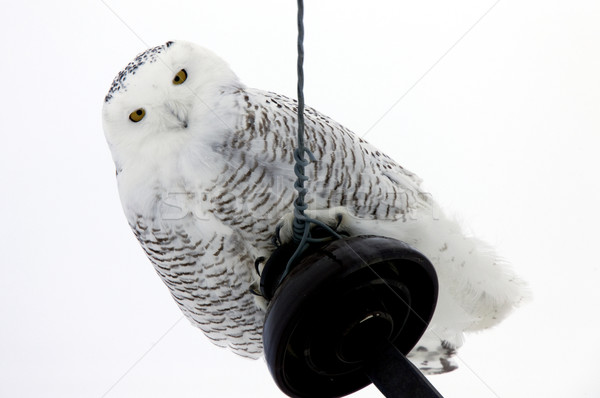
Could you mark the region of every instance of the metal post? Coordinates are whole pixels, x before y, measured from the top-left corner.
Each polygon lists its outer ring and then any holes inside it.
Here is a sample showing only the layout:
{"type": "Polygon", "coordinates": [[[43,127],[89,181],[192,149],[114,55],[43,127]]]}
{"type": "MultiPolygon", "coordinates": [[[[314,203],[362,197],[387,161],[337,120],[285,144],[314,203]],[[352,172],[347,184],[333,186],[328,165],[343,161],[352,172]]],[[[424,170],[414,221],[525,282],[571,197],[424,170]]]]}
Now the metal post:
{"type": "Polygon", "coordinates": [[[371,365],[367,367],[366,372],[368,376],[373,383],[382,393],[386,398],[443,398],[442,396],[420,371],[400,352],[389,342],[388,348],[372,360],[371,365]]]}

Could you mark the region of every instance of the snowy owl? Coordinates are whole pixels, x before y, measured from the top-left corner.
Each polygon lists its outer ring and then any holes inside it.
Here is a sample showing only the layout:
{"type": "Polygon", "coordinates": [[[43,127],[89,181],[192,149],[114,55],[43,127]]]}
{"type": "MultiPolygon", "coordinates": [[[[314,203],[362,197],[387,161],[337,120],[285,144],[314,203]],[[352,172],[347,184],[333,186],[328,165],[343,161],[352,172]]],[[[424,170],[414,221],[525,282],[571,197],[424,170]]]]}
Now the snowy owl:
{"type": "MultiPolygon", "coordinates": [[[[289,239],[292,203],[296,196],[293,153],[296,143],[297,102],[277,94],[246,87],[220,57],[194,44],[177,40],[143,51],[115,77],[103,105],[103,126],[115,165],[120,198],[128,222],[140,244],[185,316],[218,346],[227,347],[242,356],[253,358],[261,356],[265,302],[251,292],[257,290],[256,259],[268,258],[275,248],[271,239],[278,225],[283,239],[289,239]]],[[[437,308],[427,332],[408,357],[426,373],[442,373],[455,369],[451,355],[462,345],[464,332],[481,330],[496,325],[526,297],[526,286],[486,243],[464,234],[457,223],[439,211],[430,195],[422,190],[420,178],[333,120],[308,107],[305,111],[307,145],[318,160],[307,167],[309,214],[330,224],[342,215],[341,229],[351,235],[374,234],[403,240],[427,256],[437,271],[440,289],[437,308]]]]}

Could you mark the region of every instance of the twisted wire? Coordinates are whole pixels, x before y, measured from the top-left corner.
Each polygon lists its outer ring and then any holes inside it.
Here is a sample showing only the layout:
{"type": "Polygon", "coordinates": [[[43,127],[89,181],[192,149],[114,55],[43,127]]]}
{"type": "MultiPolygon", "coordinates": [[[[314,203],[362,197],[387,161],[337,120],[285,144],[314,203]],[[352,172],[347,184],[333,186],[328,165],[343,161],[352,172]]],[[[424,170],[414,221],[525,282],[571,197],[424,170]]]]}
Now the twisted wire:
{"type": "Polygon", "coordinates": [[[309,243],[314,243],[326,241],[331,238],[312,238],[310,228],[311,224],[318,225],[330,235],[336,238],[341,238],[341,236],[329,226],[318,220],[309,217],[304,213],[308,206],[304,200],[308,190],[303,184],[309,179],[305,174],[305,167],[316,160],[312,152],[305,146],[304,137],[305,124],[304,117],[304,110],[305,106],[303,89],[304,85],[304,74],[303,70],[304,54],[304,28],[303,21],[304,11],[303,0],[297,0],[297,5],[298,9],[297,20],[298,37],[297,42],[297,93],[298,99],[297,116],[298,120],[297,133],[297,139],[298,143],[297,147],[294,151],[294,158],[295,162],[294,171],[297,178],[293,186],[299,194],[294,202],[294,217],[292,225],[292,237],[297,246],[296,250],[289,260],[283,273],[280,278],[279,283],[284,279],[291,269],[295,261],[308,247],[309,243]],[[309,161],[304,156],[308,156],[309,161]]]}
{"type": "Polygon", "coordinates": [[[304,96],[303,92],[304,80],[303,64],[304,60],[304,49],[303,45],[304,37],[303,14],[304,14],[303,0],[298,0],[297,27],[298,31],[297,46],[297,94],[298,100],[297,115],[298,119],[297,134],[297,139],[298,145],[294,152],[294,158],[295,162],[294,171],[297,178],[294,187],[297,191],[298,195],[294,202],[294,218],[292,228],[294,242],[298,244],[310,236],[309,225],[304,212],[307,208],[305,201],[305,197],[308,191],[303,184],[309,179],[305,174],[305,168],[310,162],[305,159],[304,154],[308,155],[310,161],[315,161],[314,155],[305,147],[304,140],[304,129],[305,125],[304,118],[304,96]]]}

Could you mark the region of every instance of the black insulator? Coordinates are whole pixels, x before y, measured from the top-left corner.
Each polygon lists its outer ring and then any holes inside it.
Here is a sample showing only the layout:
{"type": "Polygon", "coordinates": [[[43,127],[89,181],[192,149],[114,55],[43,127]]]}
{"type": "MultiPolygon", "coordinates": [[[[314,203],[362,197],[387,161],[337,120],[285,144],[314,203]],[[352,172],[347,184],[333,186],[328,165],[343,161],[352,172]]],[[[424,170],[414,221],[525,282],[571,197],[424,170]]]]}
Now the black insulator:
{"type": "MultiPolygon", "coordinates": [[[[426,329],[435,309],[438,287],[435,271],[426,257],[406,244],[391,238],[376,236],[356,236],[309,247],[279,285],[280,268],[273,264],[286,264],[293,250],[286,246],[279,247],[269,260],[262,275],[261,290],[272,296],[266,315],[263,336],[265,356],[271,373],[279,388],[290,397],[337,397],[349,394],[375,381],[376,386],[395,390],[394,378],[384,375],[383,370],[388,368],[380,362],[391,358],[389,366],[401,368],[412,365],[404,357],[416,344],[426,329]]],[[[417,373],[403,384],[420,384],[418,370],[414,369],[417,373]]],[[[404,371],[399,371],[397,377],[402,379],[404,371]]]]}

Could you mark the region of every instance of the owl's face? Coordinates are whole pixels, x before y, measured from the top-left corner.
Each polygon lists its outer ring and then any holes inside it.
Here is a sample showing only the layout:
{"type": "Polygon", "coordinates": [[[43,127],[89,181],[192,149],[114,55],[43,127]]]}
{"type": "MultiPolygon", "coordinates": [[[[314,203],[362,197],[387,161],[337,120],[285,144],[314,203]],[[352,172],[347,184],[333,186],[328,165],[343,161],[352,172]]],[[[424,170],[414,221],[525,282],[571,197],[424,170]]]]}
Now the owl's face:
{"type": "Polygon", "coordinates": [[[167,150],[184,146],[195,136],[206,130],[207,120],[214,119],[215,106],[212,102],[221,88],[235,86],[239,80],[222,59],[205,49],[191,43],[177,41],[152,48],[139,55],[122,71],[116,77],[105,99],[103,110],[103,124],[106,137],[118,167],[129,160],[134,161],[140,157],[156,156],[153,152],[167,150]]]}

